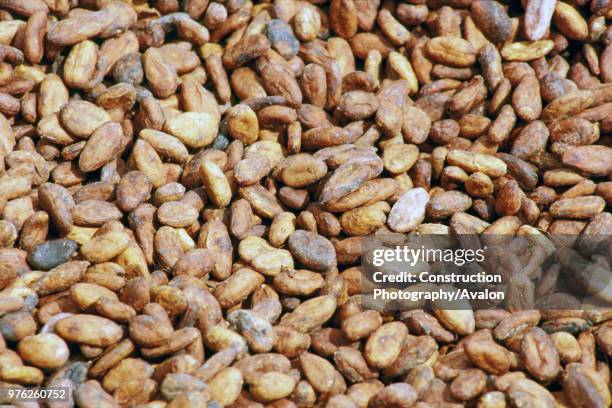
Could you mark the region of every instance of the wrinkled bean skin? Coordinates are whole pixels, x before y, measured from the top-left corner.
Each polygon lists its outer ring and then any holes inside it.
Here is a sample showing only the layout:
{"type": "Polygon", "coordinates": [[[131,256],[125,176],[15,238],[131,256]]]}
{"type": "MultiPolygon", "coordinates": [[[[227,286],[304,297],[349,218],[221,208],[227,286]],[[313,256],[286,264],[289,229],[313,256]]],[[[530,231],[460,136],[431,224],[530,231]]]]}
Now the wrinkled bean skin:
{"type": "MultiPolygon", "coordinates": [[[[249,0],[0,0],[0,386],[7,388],[65,387],[68,402],[20,402],[4,396],[2,403],[12,407],[148,408],[255,407],[400,408],[611,407],[609,362],[612,354],[611,232],[612,223],[612,1],[608,0],[249,0]],[[378,301],[366,263],[373,261],[372,246],[400,247],[413,239],[427,239],[464,252],[482,250],[485,258],[464,266],[451,261],[380,264],[387,277],[412,269],[437,277],[458,271],[464,277],[499,275],[500,286],[470,282],[470,288],[504,290],[504,300],[460,299],[453,306],[440,300],[378,301]]],[[[466,288],[422,282],[403,288],[399,282],[385,282],[391,294],[466,288]]]]}

